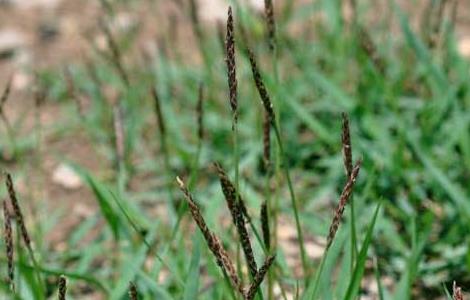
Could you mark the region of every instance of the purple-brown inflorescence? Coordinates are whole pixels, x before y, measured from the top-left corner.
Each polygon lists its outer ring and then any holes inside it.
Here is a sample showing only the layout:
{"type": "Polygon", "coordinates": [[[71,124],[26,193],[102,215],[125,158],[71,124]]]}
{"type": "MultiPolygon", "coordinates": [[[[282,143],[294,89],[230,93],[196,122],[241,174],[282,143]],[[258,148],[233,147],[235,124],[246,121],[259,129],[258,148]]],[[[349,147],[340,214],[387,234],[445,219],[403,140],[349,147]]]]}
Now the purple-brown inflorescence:
{"type": "Polygon", "coordinates": [[[236,73],[235,50],[234,29],[232,10],[229,6],[228,13],[225,44],[226,50],[226,60],[228,76],[229,96],[230,104],[233,116],[234,125],[237,121],[238,115],[237,82],[236,73]]]}
{"type": "Polygon", "coordinates": [[[275,115],[274,111],[273,106],[268,93],[263,82],[259,69],[257,65],[254,53],[248,49],[248,53],[252,72],[255,83],[257,89],[262,102],[264,108],[270,123],[273,125],[275,121],[275,115]]]}
{"type": "Polygon", "coordinates": [[[346,205],[352,193],[354,185],[356,181],[362,162],[361,160],[358,160],[355,165],[341,194],[340,197],[339,203],[335,211],[335,214],[332,222],[330,226],[329,233],[327,239],[327,244],[326,249],[328,250],[331,245],[333,241],[339,226],[346,205]]]}
{"type": "Polygon", "coordinates": [[[58,286],[58,299],[61,300],[65,300],[66,298],[67,285],[67,281],[65,276],[61,275],[59,279],[58,286]]]}
{"type": "Polygon", "coordinates": [[[13,80],[13,76],[11,76],[7,83],[3,92],[0,98],[0,114],[2,114],[4,113],[3,108],[4,110],[4,105],[8,99],[11,91],[12,82],[13,80]]]}
{"type": "Polygon", "coordinates": [[[258,288],[262,282],[266,274],[273,263],[275,259],[275,255],[270,255],[272,256],[267,257],[265,261],[261,267],[260,268],[253,280],[246,292],[245,299],[249,300],[253,299],[255,295],[258,288]]]}
{"type": "Polygon", "coordinates": [[[267,250],[269,251],[270,247],[270,234],[269,221],[267,204],[268,203],[264,202],[261,206],[261,213],[260,211],[261,219],[261,223],[263,238],[264,243],[267,250]]]}
{"type": "Polygon", "coordinates": [[[132,282],[130,282],[129,285],[129,296],[130,300],[137,300],[138,298],[138,294],[136,285],[132,282]]]}
{"type": "Polygon", "coordinates": [[[109,48],[111,52],[111,60],[115,67],[119,75],[127,87],[130,85],[129,77],[123,65],[122,54],[120,49],[110,29],[103,19],[102,21],[101,19],[100,26],[106,38],[109,48]]]}
{"type": "Polygon", "coordinates": [[[242,200],[239,194],[236,189],[219,163],[214,163],[214,166],[218,174],[222,190],[224,195],[230,212],[232,216],[233,223],[235,224],[240,241],[247,263],[250,273],[253,278],[257,275],[257,265],[254,256],[251,243],[248,232],[245,225],[245,221],[244,214],[242,206],[242,200]]]}
{"type": "Polygon", "coordinates": [[[350,177],[353,168],[352,157],[352,151],[350,135],[349,119],[346,113],[342,113],[342,133],[341,137],[342,145],[343,160],[346,173],[347,176],[350,177]]]}
{"type": "Polygon", "coordinates": [[[11,175],[9,173],[5,173],[6,179],[6,185],[10,200],[10,202],[13,208],[13,210],[15,217],[16,223],[18,224],[22,238],[28,250],[32,251],[31,242],[30,237],[26,228],[23,215],[17,199],[11,175]]]}
{"type": "Polygon", "coordinates": [[[155,114],[156,114],[157,119],[158,129],[161,135],[161,136],[165,136],[166,132],[165,122],[164,122],[162,110],[159,96],[157,90],[155,86],[152,86],[151,90],[151,94],[154,101],[155,114]]]}
{"type": "Polygon", "coordinates": [[[245,294],[242,284],[238,277],[233,263],[230,259],[227,253],[223,247],[221,242],[215,234],[211,232],[209,228],[208,228],[199,208],[195,202],[191,194],[181,179],[178,176],[176,179],[179,186],[187,202],[192,216],[194,220],[199,228],[205,239],[208,247],[211,251],[216,259],[217,263],[222,270],[227,274],[229,278],[233,288],[243,295],[245,294]]]}
{"type": "Polygon", "coordinates": [[[461,288],[458,286],[457,285],[455,281],[453,283],[453,300],[464,300],[461,288]]]}
{"type": "Polygon", "coordinates": [[[273,1],[271,0],[264,0],[265,14],[266,23],[268,36],[268,40],[269,46],[271,51],[273,51],[275,47],[275,21],[274,12],[273,1]]]}
{"type": "Polygon", "coordinates": [[[10,212],[9,212],[6,201],[3,201],[4,225],[4,239],[6,251],[7,265],[8,276],[8,280],[11,290],[13,291],[15,290],[14,285],[14,251],[12,231],[11,218],[10,212]]]}
{"type": "Polygon", "coordinates": [[[373,41],[369,33],[364,27],[360,26],[358,26],[358,37],[360,44],[361,47],[365,53],[369,58],[373,64],[380,73],[380,74],[384,74],[386,68],[385,63],[381,57],[376,46],[373,41]]]}

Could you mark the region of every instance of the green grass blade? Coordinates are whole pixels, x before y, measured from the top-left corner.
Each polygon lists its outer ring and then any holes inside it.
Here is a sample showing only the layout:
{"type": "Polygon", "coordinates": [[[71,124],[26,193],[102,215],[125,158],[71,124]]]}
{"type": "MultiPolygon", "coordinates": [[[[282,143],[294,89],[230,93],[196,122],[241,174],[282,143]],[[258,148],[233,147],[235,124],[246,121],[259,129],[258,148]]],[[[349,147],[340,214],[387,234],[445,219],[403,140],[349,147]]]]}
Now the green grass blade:
{"type": "Polygon", "coordinates": [[[368,249],[372,240],[373,235],[373,231],[377,218],[378,214],[380,210],[380,204],[378,204],[373,217],[368,228],[366,236],[360,251],[358,254],[357,260],[354,272],[351,279],[348,289],[344,298],[343,299],[347,300],[351,300],[356,298],[359,291],[361,280],[363,276],[365,268],[365,261],[366,263],[368,249]]]}
{"type": "Polygon", "coordinates": [[[188,273],[186,281],[184,293],[183,300],[189,300],[197,298],[199,286],[199,270],[201,251],[201,235],[198,233],[196,233],[193,240],[193,251],[188,273]]]}

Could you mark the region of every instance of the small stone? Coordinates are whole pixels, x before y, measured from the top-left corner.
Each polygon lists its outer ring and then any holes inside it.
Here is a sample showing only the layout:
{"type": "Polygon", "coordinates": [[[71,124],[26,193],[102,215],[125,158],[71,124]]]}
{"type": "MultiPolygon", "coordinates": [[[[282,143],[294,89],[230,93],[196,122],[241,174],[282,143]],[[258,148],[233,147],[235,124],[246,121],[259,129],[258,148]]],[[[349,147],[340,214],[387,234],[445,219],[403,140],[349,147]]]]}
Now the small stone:
{"type": "Polygon", "coordinates": [[[458,50],[461,55],[467,58],[470,58],[470,36],[467,36],[463,38],[458,42],[458,50]]]}
{"type": "Polygon", "coordinates": [[[71,190],[80,188],[83,184],[81,179],[71,167],[65,164],[60,164],[54,171],[52,177],[52,181],[56,184],[57,184],[66,189],[70,189],[71,190]]]}
{"type": "Polygon", "coordinates": [[[11,57],[19,50],[26,45],[26,39],[24,35],[20,32],[16,30],[12,29],[5,29],[0,32],[0,59],[7,59],[11,57]]]}

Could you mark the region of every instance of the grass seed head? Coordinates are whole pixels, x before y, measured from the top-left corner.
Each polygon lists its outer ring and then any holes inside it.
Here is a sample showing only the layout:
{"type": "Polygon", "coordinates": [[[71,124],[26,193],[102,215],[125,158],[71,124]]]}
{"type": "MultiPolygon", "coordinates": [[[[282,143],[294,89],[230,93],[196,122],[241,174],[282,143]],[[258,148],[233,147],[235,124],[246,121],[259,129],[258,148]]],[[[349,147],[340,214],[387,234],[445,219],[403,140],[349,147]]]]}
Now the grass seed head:
{"type": "Polygon", "coordinates": [[[358,26],[358,37],[360,45],[362,49],[372,62],[376,68],[380,73],[380,74],[384,74],[386,68],[385,63],[381,57],[376,46],[373,41],[368,31],[362,26],[358,26]]]}
{"type": "Polygon", "coordinates": [[[0,114],[2,114],[4,113],[3,108],[4,110],[4,106],[9,97],[11,92],[11,88],[13,79],[13,76],[10,76],[9,80],[8,80],[3,92],[0,98],[0,114]]]}
{"type": "Polygon", "coordinates": [[[268,40],[269,46],[271,51],[273,51],[275,47],[275,31],[276,33],[275,24],[274,9],[272,0],[265,0],[264,2],[265,14],[266,23],[268,36],[268,40]]]}
{"type": "Polygon", "coordinates": [[[135,284],[136,283],[130,282],[129,285],[129,296],[130,300],[136,300],[138,299],[138,295],[137,288],[135,284]]]}
{"type": "Polygon", "coordinates": [[[273,106],[268,93],[263,82],[256,60],[254,53],[250,50],[248,50],[248,53],[252,72],[254,81],[260,97],[264,108],[268,116],[270,123],[273,124],[275,120],[275,115],[274,111],[273,106]]]}
{"type": "Polygon", "coordinates": [[[9,173],[5,173],[6,179],[6,185],[10,200],[13,210],[15,217],[15,219],[19,227],[22,238],[27,248],[31,250],[31,242],[30,237],[26,228],[23,215],[20,207],[18,201],[14,187],[11,175],[9,173]]]}
{"type": "Polygon", "coordinates": [[[233,116],[234,123],[238,122],[237,121],[238,115],[237,82],[236,73],[235,50],[234,29],[234,25],[232,12],[232,8],[230,6],[228,9],[228,15],[226,29],[226,37],[225,41],[226,53],[226,60],[228,76],[229,96],[230,104],[233,116]]]}
{"type": "Polygon", "coordinates": [[[349,119],[346,113],[342,113],[342,133],[341,138],[342,144],[343,160],[346,173],[348,177],[350,176],[353,168],[352,157],[352,151],[350,135],[349,119]]]}
{"type": "Polygon", "coordinates": [[[58,286],[58,299],[61,300],[65,300],[66,298],[67,284],[66,277],[62,275],[61,275],[59,279],[58,286]]]}
{"type": "Polygon", "coordinates": [[[216,259],[217,263],[222,270],[229,276],[233,288],[243,294],[244,292],[241,281],[238,276],[233,263],[230,259],[227,253],[223,247],[221,242],[215,234],[211,232],[206,223],[201,213],[199,208],[195,202],[191,194],[184,183],[181,178],[177,177],[176,180],[188,204],[191,214],[193,218],[203,235],[206,241],[207,246],[211,251],[216,259]]]}
{"type": "Polygon", "coordinates": [[[268,257],[260,268],[253,280],[246,293],[245,299],[249,300],[253,299],[255,295],[258,288],[262,282],[265,277],[266,274],[273,263],[275,259],[275,255],[272,255],[268,257]]]}
{"type": "Polygon", "coordinates": [[[270,234],[269,221],[267,204],[268,203],[264,202],[261,206],[261,214],[260,212],[261,218],[262,232],[263,236],[263,240],[265,245],[268,250],[270,249],[270,234]]]}
{"type": "Polygon", "coordinates": [[[14,251],[12,231],[11,218],[10,212],[9,212],[6,201],[4,199],[3,203],[4,225],[4,239],[6,251],[7,265],[8,277],[8,281],[10,285],[11,290],[14,291],[14,251]]]}
{"type": "Polygon", "coordinates": [[[214,163],[214,167],[216,168],[220,181],[221,187],[227,203],[230,212],[232,216],[233,223],[235,224],[240,241],[248,266],[250,273],[253,277],[257,274],[257,266],[248,232],[245,225],[245,221],[243,209],[241,204],[243,201],[239,195],[234,185],[230,180],[220,164],[218,163],[214,163]]]}
{"type": "Polygon", "coordinates": [[[362,161],[358,160],[355,165],[350,176],[349,177],[347,182],[343,189],[342,194],[341,192],[339,203],[335,211],[335,214],[332,222],[330,226],[329,233],[327,239],[327,244],[326,249],[328,250],[331,245],[333,241],[337,231],[342,218],[343,213],[348,200],[352,193],[354,185],[358,176],[362,161]]]}
{"type": "Polygon", "coordinates": [[[157,120],[158,128],[159,131],[162,136],[166,136],[166,129],[165,122],[163,116],[161,105],[160,96],[159,98],[158,92],[154,84],[151,88],[151,94],[154,101],[154,107],[157,120]]]}

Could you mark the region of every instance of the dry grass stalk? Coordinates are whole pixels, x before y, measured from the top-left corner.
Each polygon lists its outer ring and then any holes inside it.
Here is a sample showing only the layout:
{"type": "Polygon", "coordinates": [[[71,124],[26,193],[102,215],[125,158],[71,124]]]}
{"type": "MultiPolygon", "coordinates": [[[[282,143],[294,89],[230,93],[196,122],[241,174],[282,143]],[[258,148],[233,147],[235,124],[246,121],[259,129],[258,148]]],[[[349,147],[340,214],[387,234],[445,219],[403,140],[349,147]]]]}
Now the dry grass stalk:
{"type": "Polygon", "coordinates": [[[275,259],[275,255],[270,255],[272,256],[267,257],[265,261],[258,271],[256,276],[246,292],[245,299],[249,300],[253,299],[260,285],[265,277],[266,274],[273,263],[275,259]]]}
{"type": "Polygon", "coordinates": [[[269,46],[271,51],[273,51],[275,47],[275,31],[276,33],[275,26],[275,21],[274,12],[273,1],[271,0],[264,0],[265,16],[267,29],[269,46]]]}
{"type": "Polygon", "coordinates": [[[74,84],[70,69],[68,67],[64,68],[64,77],[67,89],[67,96],[76,103],[78,111],[80,117],[84,118],[85,114],[84,104],[82,100],[76,92],[75,84],[74,84]]]}
{"type": "Polygon", "coordinates": [[[199,208],[195,202],[192,196],[182,180],[178,176],[176,179],[179,186],[184,195],[189,207],[191,213],[194,220],[199,228],[205,239],[208,247],[211,251],[216,259],[217,263],[222,270],[227,274],[229,278],[233,288],[243,295],[245,293],[240,280],[238,277],[233,263],[230,259],[227,253],[223,247],[221,242],[214,233],[211,232],[209,228],[208,228],[199,208]]]}
{"type": "Polygon", "coordinates": [[[355,165],[341,194],[340,197],[339,203],[335,211],[335,214],[332,222],[330,226],[329,233],[327,239],[327,243],[326,250],[330,247],[338,229],[345,207],[352,193],[354,185],[356,181],[362,162],[361,160],[358,160],[355,165]]]}
{"type": "Polygon", "coordinates": [[[237,107],[238,109],[237,90],[236,65],[235,58],[235,51],[234,28],[232,10],[229,6],[228,13],[225,44],[226,50],[226,60],[228,76],[229,95],[230,105],[232,110],[233,118],[233,122],[236,123],[237,122],[238,114],[237,107]]]}
{"type": "Polygon", "coordinates": [[[15,217],[16,223],[18,224],[22,238],[25,244],[29,251],[32,251],[31,242],[31,240],[25,225],[24,218],[16,196],[16,194],[11,176],[9,173],[5,173],[6,177],[6,185],[10,200],[11,205],[12,205],[15,217]]]}
{"type": "Polygon", "coordinates": [[[66,277],[62,275],[61,277],[60,275],[58,286],[58,299],[60,300],[64,300],[66,299],[67,283],[66,277]]]}
{"type": "Polygon", "coordinates": [[[10,76],[9,80],[8,80],[4,90],[1,96],[0,101],[0,114],[4,115],[4,110],[3,112],[4,106],[5,104],[8,99],[11,92],[12,80],[13,82],[13,76],[10,76]]]}
{"type": "Polygon", "coordinates": [[[119,75],[126,85],[129,86],[130,84],[129,76],[124,68],[122,61],[122,54],[120,49],[110,29],[107,25],[104,20],[101,20],[100,25],[102,30],[105,35],[107,42],[111,52],[111,60],[114,65],[118,71],[119,75]]]}
{"type": "Polygon", "coordinates": [[[130,300],[137,300],[138,298],[138,294],[136,285],[132,282],[130,282],[129,285],[129,296],[130,300]]]}
{"type": "Polygon", "coordinates": [[[269,220],[268,213],[267,204],[268,203],[264,202],[261,206],[261,210],[260,214],[261,216],[261,220],[263,239],[266,248],[269,252],[270,246],[270,235],[269,220]]]}
{"type": "Polygon", "coordinates": [[[249,60],[250,60],[251,68],[254,80],[260,97],[265,110],[268,116],[269,122],[273,125],[275,120],[275,115],[271,100],[263,82],[261,75],[258,68],[254,54],[251,50],[248,50],[249,60]]]}
{"type": "Polygon", "coordinates": [[[464,299],[463,296],[460,286],[459,288],[454,280],[453,285],[453,300],[462,300],[464,299]]]}
{"type": "Polygon", "coordinates": [[[348,117],[346,113],[342,113],[342,133],[341,137],[342,145],[343,160],[346,173],[347,176],[350,177],[352,172],[353,167],[352,158],[352,151],[350,135],[350,130],[349,121],[348,117]]]}
{"type": "Polygon", "coordinates": [[[16,290],[15,289],[14,284],[14,251],[12,231],[11,218],[10,212],[9,212],[6,201],[3,201],[4,225],[4,239],[6,251],[7,264],[8,276],[8,282],[12,291],[16,290]]]}
{"type": "Polygon", "coordinates": [[[369,58],[380,73],[380,74],[384,74],[386,68],[385,63],[382,59],[375,44],[374,43],[368,31],[363,27],[358,25],[358,37],[360,44],[360,46],[369,58]]]}
{"type": "Polygon", "coordinates": [[[201,143],[204,137],[204,118],[203,120],[204,114],[203,106],[204,98],[204,88],[203,83],[200,83],[198,91],[198,100],[196,109],[197,113],[198,135],[199,142],[200,141],[201,143]]]}
{"type": "Polygon", "coordinates": [[[230,212],[232,216],[233,223],[235,224],[240,241],[247,263],[250,273],[253,278],[257,275],[257,265],[254,256],[251,243],[248,232],[245,225],[245,221],[243,211],[241,207],[241,202],[243,201],[240,196],[235,187],[232,183],[223,169],[220,164],[214,162],[214,166],[218,174],[220,181],[221,187],[227,203],[230,212]]]}
{"type": "Polygon", "coordinates": [[[154,100],[154,104],[155,112],[157,119],[158,130],[163,138],[166,134],[166,128],[164,120],[159,96],[155,86],[152,86],[151,90],[151,94],[154,100]]]}
{"type": "Polygon", "coordinates": [[[444,14],[445,8],[448,1],[446,0],[442,0],[436,5],[431,1],[430,7],[431,5],[430,22],[429,29],[427,40],[428,47],[432,49],[436,47],[440,42],[440,37],[444,14]]]}
{"type": "Polygon", "coordinates": [[[199,17],[199,8],[198,4],[196,0],[191,0],[189,1],[190,7],[189,5],[190,11],[190,17],[192,25],[192,28],[196,36],[198,41],[201,42],[203,38],[203,31],[202,31],[200,22],[199,17]]]}
{"type": "Polygon", "coordinates": [[[124,163],[125,155],[125,137],[123,121],[123,113],[121,108],[119,105],[115,105],[113,109],[114,133],[115,142],[116,156],[118,164],[122,165],[124,163]]]}

